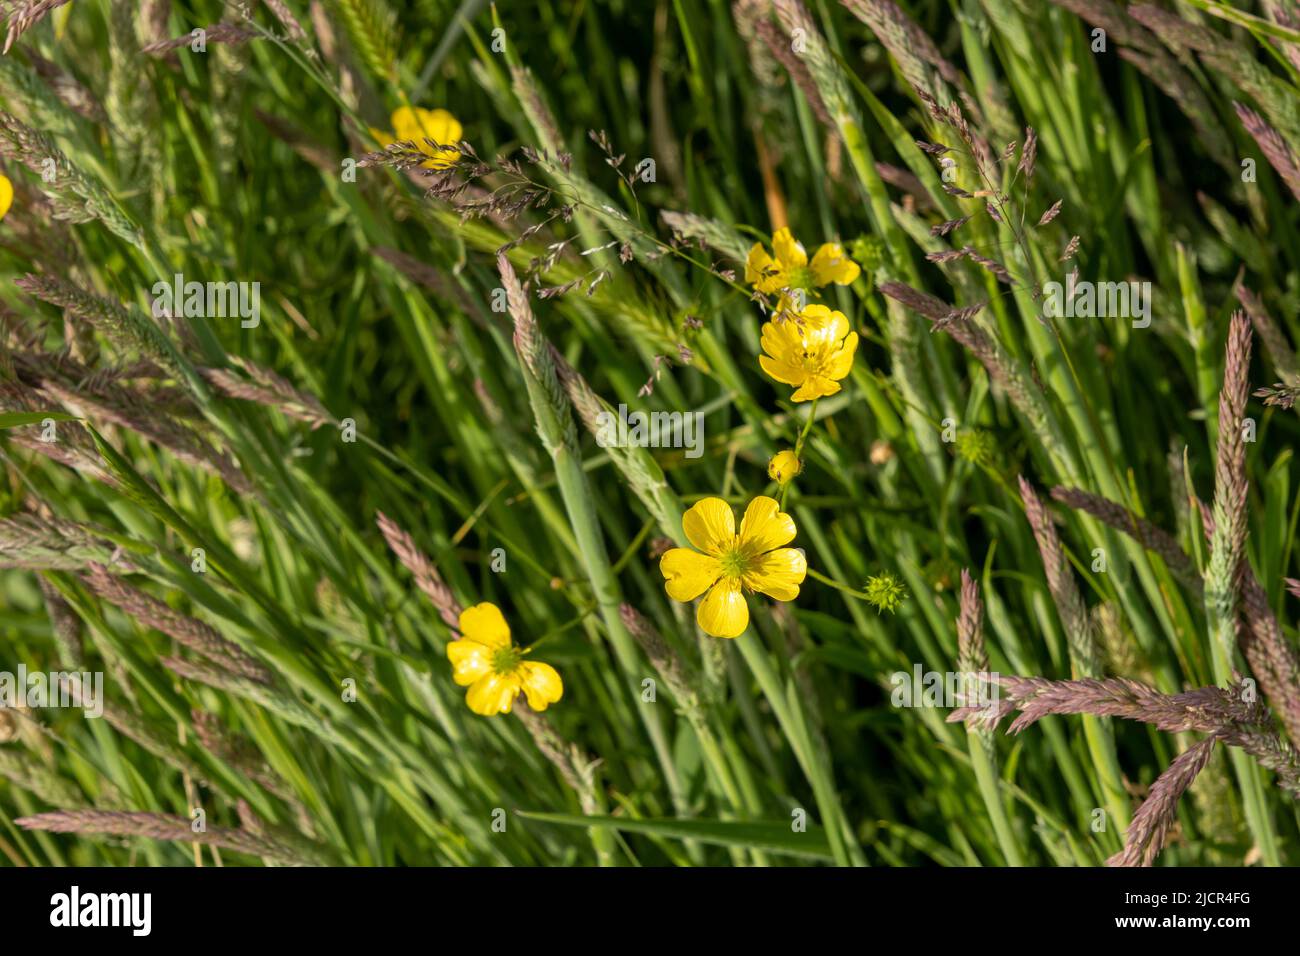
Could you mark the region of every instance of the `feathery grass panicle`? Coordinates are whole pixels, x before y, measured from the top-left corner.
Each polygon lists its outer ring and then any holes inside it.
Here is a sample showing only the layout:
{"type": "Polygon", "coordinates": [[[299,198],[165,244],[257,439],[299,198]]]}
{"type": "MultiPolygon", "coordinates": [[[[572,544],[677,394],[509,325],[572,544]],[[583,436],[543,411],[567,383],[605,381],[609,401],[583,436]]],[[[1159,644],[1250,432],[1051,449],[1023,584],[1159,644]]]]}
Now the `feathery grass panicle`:
{"type": "Polygon", "coordinates": [[[1073,578],[1051,515],[1043,505],[1033,487],[1024,477],[1019,476],[1019,487],[1026,514],[1039,547],[1051,595],[1055,603],[1066,633],[1075,670],[1078,675],[1085,678],[1099,677],[1101,673],[1100,653],[1088,613],[1073,578]]]}
{"type": "Polygon", "coordinates": [[[1265,309],[1261,300],[1251,289],[1238,282],[1235,287],[1236,296],[1250,319],[1278,373],[1291,387],[1300,386],[1300,364],[1285,334],[1265,309]]]}
{"type": "Polygon", "coordinates": [[[270,770],[254,744],[246,738],[233,732],[226,727],[221,717],[208,711],[191,709],[192,726],[199,744],[212,755],[274,796],[288,803],[298,805],[297,799],[283,781],[270,770]]]}
{"type": "Polygon", "coordinates": [[[959,612],[957,624],[958,656],[958,671],[969,674],[983,673],[989,670],[989,661],[983,628],[983,607],[979,592],[979,585],[964,567],[961,573],[959,612]]]}
{"type": "Polygon", "coordinates": [[[856,112],[852,105],[848,86],[829,46],[817,25],[801,0],[771,0],[778,18],[787,35],[798,36],[802,43],[801,58],[818,90],[823,103],[838,126],[845,117],[855,117],[856,112]]]}
{"type": "Polygon", "coordinates": [[[412,575],[417,586],[424,593],[439,612],[441,618],[450,630],[454,639],[459,636],[459,618],[462,608],[428,557],[419,549],[411,535],[399,526],[383,512],[377,512],[376,519],[378,526],[389,547],[401,563],[412,575]]]}
{"type": "Polygon", "coordinates": [[[75,318],[89,323],[104,334],[116,348],[129,354],[135,352],[180,377],[171,347],[158,325],[131,306],[124,306],[113,300],[86,292],[67,281],[48,275],[29,274],[15,281],[16,286],[36,298],[65,310],[75,318]]]}
{"type": "Polygon", "coordinates": [[[1128,535],[1144,547],[1159,555],[1173,574],[1188,588],[1198,593],[1202,590],[1202,580],[1199,572],[1176,538],[1150,521],[1135,514],[1123,506],[1101,496],[1072,487],[1056,486],[1051,489],[1052,498],[1072,508],[1086,512],[1111,527],[1128,535]]]}
{"type": "Polygon", "coordinates": [[[1256,142],[1267,159],[1298,201],[1300,201],[1300,160],[1279,133],[1254,111],[1241,103],[1234,101],[1233,106],[1243,126],[1256,142]]]}
{"type": "Polygon", "coordinates": [[[139,229],[102,185],[75,165],[48,135],[25,124],[7,112],[0,111],[0,155],[24,165],[40,177],[41,187],[54,207],[56,218],[80,224],[97,218],[115,234],[138,248],[143,248],[144,239],[139,229]]]}
{"type": "MultiPolygon", "coordinates": [[[[604,449],[629,486],[656,520],[662,532],[680,543],[682,506],[668,482],[662,467],[649,450],[634,445],[627,447],[613,445],[604,449]]],[[[601,441],[606,431],[603,422],[611,419],[617,413],[594,392],[583,376],[552,346],[548,347],[557,376],[579,419],[591,435],[601,441]]]]}
{"type": "Polygon", "coordinates": [[[287,416],[309,424],[313,430],[334,422],[333,418],[317,398],[295,387],[287,380],[272,371],[241,357],[232,357],[231,362],[248,376],[248,380],[240,378],[227,369],[211,368],[200,369],[200,373],[219,393],[228,397],[253,402],[277,409],[287,416]]]}
{"type": "Polygon", "coordinates": [[[83,807],[88,802],[81,790],[59,774],[55,769],[48,766],[33,756],[10,746],[0,746],[0,777],[25,790],[47,805],[61,807],[83,807]]]}
{"type": "Polygon", "coordinates": [[[1246,659],[1293,744],[1300,745],[1300,653],[1285,635],[1270,605],[1267,594],[1247,560],[1243,559],[1240,571],[1241,602],[1244,621],[1238,621],[1237,640],[1246,659]]]}
{"type": "Polygon", "coordinates": [[[783,66],[796,86],[804,96],[818,121],[833,134],[838,135],[838,130],[805,63],[794,51],[778,25],[764,16],[754,21],[753,28],[772,58],[783,66]]]}
{"type": "Polygon", "coordinates": [[[1012,361],[1001,346],[974,321],[970,308],[958,310],[934,296],[899,282],[890,281],[881,284],[880,292],[933,321],[935,329],[943,329],[969,351],[985,368],[992,380],[1005,390],[1016,408],[1031,422],[1046,445],[1052,448],[1056,444],[1041,394],[1012,361]]]}
{"type": "Polygon", "coordinates": [[[39,22],[55,9],[64,5],[71,0],[18,0],[14,0],[7,6],[7,31],[2,53],[7,56],[13,44],[20,36],[39,22]]]}
{"type": "Polygon", "coordinates": [[[620,606],[620,615],[629,632],[639,645],[678,703],[685,710],[696,710],[700,705],[700,695],[688,665],[674,649],[670,647],[656,628],[631,605],[625,603],[620,606]]]}
{"type": "Polygon", "coordinates": [[[288,5],[284,0],[263,0],[264,4],[281,24],[290,40],[295,41],[306,39],[306,33],[288,5]]]}
{"type": "Polygon", "coordinates": [[[93,592],[144,626],[163,632],[180,644],[230,672],[268,686],[273,682],[273,674],[263,664],[237,644],[222,636],[211,626],[197,619],[180,613],[113,574],[102,564],[91,562],[82,578],[93,592]]]}
{"type": "Polygon", "coordinates": [[[962,87],[961,77],[951,63],[944,58],[931,38],[892,0],[841,0],[843,5],[869,26],[894,58],[909,85],[923,89],[935,96],[942,91],[941,86],[933,82],[930,67],[947,83],[958,89],[962,87]]]}
{"type": "Polygon", "coordinates": [[[1211,542],[1210,562],[1205,574],[1205,599],[1212,630],[1226,659],[1230,660],[1233,639],[1231,621],[1238,602],[1238,570],[1244,558],[1247,520],[1246,448],[1242,431],[1248,395],[1248,379],[1251,345],[1251,324],[1243,311],[1232,313],[1229,327],[1223,384],[1218,407],[1218,443],[1216,459],[1213,513],[1215,530],[1211,542]]]}
{"type": "MultiPolygon", "coordinates": [[[[1244,701],[1241,694],[1215,687],[1205,687],[1173,695],[1163,694],[1148,685],[1123,678],[1057,680],[1001,675],[994,678],[1002,690],[997,721],[1016,710],[1021,712],[1008,729],[1008,733],[1017,734],[1048,715],[1081,714],[1122,718],[1149,724],[1167,733],[1194,732],[1216,733],[1232,722],[1257,724],[1264,719],[1265,713],[1261,705],[1244,701]]],[[[947,719],[956,722],[984,716],[986,708],[965,707],[954,710],[947,719]]]]}
{"type": "Polygon", "coordinates": [[[694,213],[665,210],[660,212],[660,217],[668,228],[685,239],[700,241],[717,252],[737,262],[744,262],[750,248],[737,231],[723,223],[694,213]]]}
{"type": "Polygon", "coordinates": [[[526,373],[526,380],[537,423],[538,435],[552,456],[561,448],[575,454],[578,447],[576,428],[570,410],[569,400],[560,383],[549,347],[534,318],[525,289],[521,284],[507,256],[503,253],[497,256],[498,269],[507,295],[508,309],[514,321],[513,343],[526,373]]]}
{"type": "Polygon", "coordinates": [[[1108,859],[1106,865],[1124,867],[1151,866],[1165,844],[1170,830],[1176,821],[1177,803],[1209,762],[1216,741],[1214,737],[1208,737],[1196,743],[1178,756],[1152,785],[1146,799],[1136,812],[1126,833],[1124,850],[1108,859]]]}
{"type": "MultiPolygon", "coordinates": [[[[219,22],[203,28],[205,42],[220,45],[240,45],[261,37],[258,31],[235,24],[219,22]]],[[[187,33],[180,36],[147,44],[140,49],[141,54],[158,57],[192,45],[194,38],[192,34],[187,33]]]]}
{"type": "Polygon", "coordinates": [[[105,561],[112,559],[115,550],[90,527],[51,515],[44,516],[32,513],[19,513],[0,520],[0,567],[48,570],[80,570],[96,560],[105,561]]]}
{"type": "Polygon", "coordinates": [[[21,818],[13,821],[25,829],[45,832],[124,836],[204,844],[293,866],[324,865],[324,857],[305,854],[303,846],[291,846],[267,834],[259,835],[242,828],[210,827],[202,831],[193,831],[191,819],[178,815],[139,811],[77,810],[59,810],[21,818]]]}
{"type": "Polygon", "coordinates": [[[385,0],[329,0],[329,10],[344,26],[348,39],[359,58],[376,78],[391,78],[396,67],[398,26],[396,16],[385,0]]]}
{"type": "Polygon", "coordinates": [[[47,576],[38,576],[38,582],[50,621],[52,633],[59,647],[61,664],[68,668],[79,668],[84,660],[84,628],[81,620],[47,576]]]}

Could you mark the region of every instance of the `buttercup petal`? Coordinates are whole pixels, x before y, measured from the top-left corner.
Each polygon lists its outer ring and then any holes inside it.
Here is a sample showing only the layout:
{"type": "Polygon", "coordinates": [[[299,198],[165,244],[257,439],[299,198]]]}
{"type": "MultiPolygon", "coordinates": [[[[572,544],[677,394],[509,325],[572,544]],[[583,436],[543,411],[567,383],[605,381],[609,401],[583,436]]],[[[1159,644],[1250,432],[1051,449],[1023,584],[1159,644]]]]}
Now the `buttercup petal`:
{"type": "Polygon", "coordinates": [[[838,393],[842,389],[839,383],[821,375],[812,375],[803,384],[791,397],[791,401],[798,402],[809,401],[838,393]]]}
{"type": "Polygon", "coordinates": [[[504,648],[510,646],[510,630],[497,606],[488,601],[462,610],[459,620],[460,629],[464,639],[484,645],[491,648],[504,648]]]}
{"type": "Polygon", "coordinates": [[[748,625],[749,615],[747,604],[742,592],[740,579],[734,578],[724,578],[715,585],[697,608],[697,622],[703,631],[713,637],[734,638],[742,634],[748,625]]]}
{"type": "Polygon", "coordinates": [[[743,577],[743,584],[752,590],[760,592],[780,601],[790,601],[796,598],[807,572],[806,558],[801,550],[793,548],[781,548],[762,555],[752,563],[743,577]]]}
{"type": "Polygon", "coordinates": [[[807,371],[786,362],[770,358],[765,354],[758,357],[760,368],[776,381],[795,386],[801,385],[807,378],[807,371]]]}
{"type": "Polygon", "coordinates": [[[394,110],[391,116],[391,124],[398,141],[408,141],[420,143],[424,135],[419,115],[419,111],[413,107],[404,105],[394,110]]]}
{"type": "Polygon", "coordinates": [[[760,282],[775,264],[773,260],[761,243],[755,243],[750,250],[746,261],[745,282],[752,284],[760,282]]]}
{"type": "Polygon", "coordinates": [[[735,521],[732,507],[720,498],[710,497],[701,500],[687,510],[683,517],[683,531],[692,545],[706,554],[717,556],[732,545],[735,537],[735,521]]]}
{"type": "Polygon", "coordinates": [[[503,675],[490,674],[475,682],[470,688],[466,697],[467,704],[473,712],[485,716],[492,716],[499,713],[510,713],[514,699],[520,691],[520,678],[516,675],[503,675]]]}
{"type": "Polygon", "coordinates": [[[760,345],[763,351],[775,358],[788,358],[791,351],[800,348],[800,333],[797,320],[793,317],[788,317],[779,322],[771,321],[764,323],[761,330],[760,345]]]}
{"type": "Polygon", "coordinates": [[[447,644],[447,655],[453,667],[453,679],[458,685],[468,686],[491,672],[494,650],[489,646],[470,640],[456,640],[447,644]]]}
{"type": "Polygon", "coordinates": [[[787,544],[795,538],[797,532],[794,520],[790,515],[781,511],[777,500],[767,496],[758,496],[753,499],[747,507],[741,523],[739,541],[742,552],[751,558],[787,544]]]}
{"type": "Polygon", "coordinates": [[[420,151],[433,158],[422,164],[425,168],[444,169],[454,164],[461,154],[455,148],[440,148],[459,141],[462,134],[462,127],[452,114],[443,109],[430,110],[417,110],[420,127],[420,133],[416,140],[420,151]],[[439,145],[432,145],[430,141],[439,145]]]}
{"type": "Polygon", "coordinates": [[[462,137],[463,129],[461,123],[447,110],[439,108],[434,110],[419,110],[419,118],[424,136],[443,146],[450,146],[460,141],[462,137]]]}
{"type": "Polygon", "coordinates": [[[6,215],[11,206],[14,194],[12,182],[6,177],[0,174],[0,220],[6,215]]]}
{"type": "Polygon", "coordinates": [[[849,324],[847,318],[840,312],[818,304],[807,305],[799,317],[800,321],[796,325],[805,344],[809,347],[836,344],[849,333],[849,324]]]}
{"type": "Polygon", "coordinates": [[[844,251],[839,243],[828,243],[822,245],[813,256],[810,266],[818,286],[832,283],[847,285],[856,280],[860,274],[860,267],[844,251]]]}
{"type": "Polygon", "coordinates": [[[858,342],[858,334],[851,331],[840,348],[833,354],[826,367],[826,374],[829,379],[838,380],[847,377],[851,370],[858,342]]]}
{"type": "Polygon", "coordinates": [[[808,263],[807,255],[801,244],[795,240],[789,228],[782,228],[773,235],[773,249],[776,259],[785,270],[802,267],[808,263]]]}
{"type": "Polygon", "coordinates": [[[520,682],[530,708],[536,711],[545,710],[548,705],[559,701],[563,693],[563,686],[559,673],[550,665],[542,662],[526,661],[519,665],[520,682]]]}
{"type": "Polygon", "coordinates": [[[660,569],[665,578],[665,590],[672,599],[683,602],[693,601],[714,584],[723,571],[717,558],[685,548],[674,548],[665,553],[660,562],[660,569]]]}

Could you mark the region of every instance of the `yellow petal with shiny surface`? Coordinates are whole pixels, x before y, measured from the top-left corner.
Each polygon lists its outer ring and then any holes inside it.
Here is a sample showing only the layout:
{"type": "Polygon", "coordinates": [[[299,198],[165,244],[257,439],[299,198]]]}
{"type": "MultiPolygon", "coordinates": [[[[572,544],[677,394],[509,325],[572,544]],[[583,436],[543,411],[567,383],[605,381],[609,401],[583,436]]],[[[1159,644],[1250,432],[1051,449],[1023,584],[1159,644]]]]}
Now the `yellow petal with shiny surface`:
{"type": "Polygon", "coordinates": [[[391,113],[391,123],[398,141],[409,141],[419,144],[424,136],[418,110],[410,106],[402,106],[391,113]]]}
{"type": "Polygon", "coordinates": [[[710,497],[701,500],[687,510],[683,517],[683,530],[690,543],[704,553],[717,556],[733,545],[735,534],[735,521],[732,507],[720,498],[710,497]]]}
{"type": "Polygon", "coordinates": [[[11,206],[14,194],[13,186],[11,181],[6,177],[0,174],[0,219],[4,218],[11,206]]]}
{"type": "Polygon", "coordinates": [[[759,283],[767,278],[775,266],[774,261],[761,243],[755,243],[750,250],[746,261],[745,282],[752,284],[759,283]]]}
{"type": "Polygon", "coordinates": [[[674,548],[665,553],[660,562],[660,569],[665,578],[665,590],[672,599],[683,602],[692,601],[713,585],[721,574],[721,566],[717,558],[684,548],[674,548]]]}
{"type": "Polygon", "coordinates": [[[773,249],[776,259],[785,270],[802,267],[808,263],[807,255],[801,244],[795,240],[789,228],[782,228],[773,235],[773,249]]]}
{"type": "Polygon", "coordinates": [[[807,306],[799,316],[800,321],[796,323],[802,341],[811,347],[836,344],[849,333],[849,322],[842,312],[817,304],[807,306]]]}
{"type": "Polygon", "coordinates": [[[743,577],[743,584],[752,590],[760,592],[780,601],[790,601],[796,598],[807,572],[806,558],[801,550],[792,548],[781,548],[763,555],[752,562],[743,577]]]}
{"type": "Polygon", "coordinates": [[[765,373],[775,380],[784,384],[799,386],[807,379],[807,371],[785,361],[770,358],[767,354],[758,356],[760,366],[765,373]]]}
{"type": "Polygon", "coordinates": [[[486,645],[470,640],[451,641],[447,646],[447,655],[453,667],[453,679],[458,685],[468,686],[491,672],[494,649],[486,645]]]}
{"type": "Polygon", "coordinates": [[[808,378],[800,388],[790,397],[793,402],[805,402],[835,394],[841,390],[840,384],[820,375],[816,375],[808,378]]]}
{"type": "Polygon", "coordinates": [[[463,131],[461,123],[447,110],[439,108],[434,110],[418,110],[418,116],[424,136],[442,146],[452,146],[461,140],[463,131]]]}
{"type": "Polygon", "coordinates": [[[488,601],[462,610],[459,620],[460,629],[464,639],[494,648],[510,647],[510,631],[499,608],[488,601]]]}
{"type": "Polygon", "coordinates": [[[797,532],[794,520],[789,514],[780,511],[780,506],[776,500],[767,496],[758,496],[749,503],[741,523],[739,542],[742,553],[751,558],[787,544],[795,538],[797,532]]]}
{"type": "Polygon", "coordinates": [[[467,705],[475,713],[485,716],[492,716],[499,713],[510,713],[514,699],[520,691],[520,678],[516,675],[503,676],[490,673],[472,685],[466,696],[467,705]]]}
{"type": "Polygon", "coordinates": [[[851,370],[855,352],[858,344],[858,334],[851,331],[845,340],[842,347],[832,355],[826,366],[826,376],[834,380],[839,380],[848,376],[851,370]]]}
{"type": "Polygon", "coordinates": [[[453,148],[436,148],[428,140],[442,147],[448,147],[460,141],[463,131],[460,123],[453,115],[444,109],[428,110],[417,110],[421,132],[417,142],[421,151],[434,158],[422,164],[426,168],[444,169],[453,164],[460,156],[459,151],[453,148]]]}
{"type": "Polygon", "coordinates": [[[834,283],[848,286],[860,276],[860,267],[849,257],[838,243],[828,243],[821,246],[814,255],[810,265],[818,286],[834,283]]]}
{"type": "Polygon", "coordinates": [[[563,686],[559,673],[547,663],[526,661],[519,665],[520,682],[530,708],[536,711],[545,710],[548,705],[559,701],[563,693],[563,686]]]}
{"type": "Polygon", "coordinates": [[[747,605],[741,590],[741,581],[736,578],[724,578],[713,587],[697,609],[697,622],[703,631],[710,636],[724,638],[734,638],[740,636],[748,626],[749,614],[747,605]]]}

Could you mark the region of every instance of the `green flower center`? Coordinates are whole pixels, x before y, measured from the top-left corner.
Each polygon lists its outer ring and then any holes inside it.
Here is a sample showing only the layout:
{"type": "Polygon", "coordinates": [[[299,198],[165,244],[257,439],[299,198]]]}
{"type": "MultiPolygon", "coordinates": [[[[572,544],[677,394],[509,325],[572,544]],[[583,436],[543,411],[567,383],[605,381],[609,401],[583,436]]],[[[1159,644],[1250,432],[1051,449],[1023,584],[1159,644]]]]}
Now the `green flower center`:
{"type": "Polygon", "coordinates": [[[816,288],[816,278],[810,266],[803,266],[789,269],[787,284],[789,288],[809,290],[816,288]]]}
{"type": "Polygon", "coordinates": [[[738,546],[734,546],[718,557],[724,578],[739,578],[746,572],[749,561],[743,551],[738,546]]]}
{"type": "Polygon", "coordinates": [[[509,646],[497,650],[494,654],[492,660],[492,669],[496,674],[504,676],[514,672],[520,664],[522,656],[514,646],[509,646]]]}

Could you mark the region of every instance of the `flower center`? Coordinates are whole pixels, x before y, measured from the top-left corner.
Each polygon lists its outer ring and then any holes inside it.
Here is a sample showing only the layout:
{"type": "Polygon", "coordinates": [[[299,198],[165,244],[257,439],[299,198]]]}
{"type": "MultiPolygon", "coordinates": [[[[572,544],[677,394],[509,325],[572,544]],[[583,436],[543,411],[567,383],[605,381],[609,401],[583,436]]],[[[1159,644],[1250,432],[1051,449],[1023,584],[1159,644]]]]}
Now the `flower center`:
{"type": "Polygon", "coordinates": [[[793,289],[813,290],[816,286],[815,276],[810,266],[802,266],[790,270],[788,274],[788,286],[793,289]]]}
{"type": "Polygon", "coordinates": [[[748,560],[739,546],[734,545],[718,558],[725,578],[739,578],[746,572],[748,560]]]}
{"type": "Polygon", "coordinates": [[[520,663],[522,654],[514,647],[508,646],[497,650],[493,655],[492,668],[495,673],[503,676],[511,674],[516,670],[520,663]]]}

